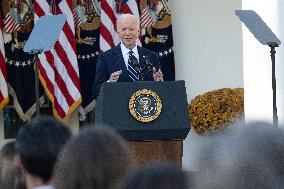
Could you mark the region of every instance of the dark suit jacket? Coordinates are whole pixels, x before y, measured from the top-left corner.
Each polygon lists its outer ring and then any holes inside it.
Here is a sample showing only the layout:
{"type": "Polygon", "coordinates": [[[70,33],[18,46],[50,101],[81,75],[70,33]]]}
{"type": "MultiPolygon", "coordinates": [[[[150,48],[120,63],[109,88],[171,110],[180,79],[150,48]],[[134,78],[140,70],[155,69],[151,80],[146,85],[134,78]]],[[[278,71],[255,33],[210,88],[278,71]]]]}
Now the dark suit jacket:
{"type": "MultiPolygon", "coordinates": [[[[115,47],[103,53],[98,57],[97,61],[96,72],[96,76],[93,88],[95,98],[97,97],[101,87],[102,83],[106,82],[108,81],[111,74],[112,73],[116,71],[122,70],[122,74],[119,77],[118,82],[131,82],[132,80],[128,75],[126,66],[123,57],[121,50],[120,44],[115,47]]],[[[156,69],[160,68],[159,58],[157,54],[147,49],[137,46],[139,55],[139,63],[142,68],[145,66],[146,61],[150,62],[156,69]]],[[[144,75],[144,81],[153,81],[153,75],[152,71],[144,75]]]]}

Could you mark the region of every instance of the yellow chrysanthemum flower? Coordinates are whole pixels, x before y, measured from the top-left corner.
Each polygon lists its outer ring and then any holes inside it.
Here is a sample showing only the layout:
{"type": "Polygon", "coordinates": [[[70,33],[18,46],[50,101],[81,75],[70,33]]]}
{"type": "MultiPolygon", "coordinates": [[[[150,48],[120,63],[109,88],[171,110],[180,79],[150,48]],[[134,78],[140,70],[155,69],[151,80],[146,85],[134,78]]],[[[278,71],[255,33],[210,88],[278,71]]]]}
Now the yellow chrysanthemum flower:
{"type": "Polygon", "coordinates": [[[236,119],[244,116],[244,88],[229,89],[231,88],[223,88],[216,90],[212,91],[199,95],[192,100],[189,106],[189,114],[191,122],[193,129],[199,134],[204,134],[204,133],[225,128],[236,119]]]}

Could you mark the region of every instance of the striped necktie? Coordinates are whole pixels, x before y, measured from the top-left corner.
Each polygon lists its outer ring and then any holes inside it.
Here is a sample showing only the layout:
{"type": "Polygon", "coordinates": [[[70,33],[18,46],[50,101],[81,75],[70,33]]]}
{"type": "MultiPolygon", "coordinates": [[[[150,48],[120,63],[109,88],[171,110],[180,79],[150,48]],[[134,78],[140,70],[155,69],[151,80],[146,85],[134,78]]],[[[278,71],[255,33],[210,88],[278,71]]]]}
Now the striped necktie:
{"type": "Polygon", "coordinates": [[[139,73],[134,69],[136,68],[137,70],[137,65],[139,65],[137,58],[135,57],[133,51],[129,51],[128,67],[127,70],[128,68],[128,74],[130,78],[134,81],[138,81],[139,79],[139,73]]]}

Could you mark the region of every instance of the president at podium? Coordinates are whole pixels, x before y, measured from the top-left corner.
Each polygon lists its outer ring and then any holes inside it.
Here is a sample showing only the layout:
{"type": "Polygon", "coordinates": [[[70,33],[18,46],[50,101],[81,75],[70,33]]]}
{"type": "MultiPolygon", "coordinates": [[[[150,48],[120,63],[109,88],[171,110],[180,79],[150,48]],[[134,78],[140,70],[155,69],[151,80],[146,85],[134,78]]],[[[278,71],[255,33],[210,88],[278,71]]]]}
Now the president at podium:
{"type": "Polygon", "coordinates": [[[102,83],[107,82],[121,82],[144,81],[163,81],[163,76],[162,72],[160,68],[159,58],[157,54],[151,51],[144,48],[138,46],[136,42],[138,38],[140,29],[140,25],[138,19],[134,15],[128,14],[122,14],[117,21],[117,32],[121,41],[117,46],[103,53],[99,56],[97,61],[96,76],[93,88],[94,92],[95,98],[98,96],[102,83]]]}

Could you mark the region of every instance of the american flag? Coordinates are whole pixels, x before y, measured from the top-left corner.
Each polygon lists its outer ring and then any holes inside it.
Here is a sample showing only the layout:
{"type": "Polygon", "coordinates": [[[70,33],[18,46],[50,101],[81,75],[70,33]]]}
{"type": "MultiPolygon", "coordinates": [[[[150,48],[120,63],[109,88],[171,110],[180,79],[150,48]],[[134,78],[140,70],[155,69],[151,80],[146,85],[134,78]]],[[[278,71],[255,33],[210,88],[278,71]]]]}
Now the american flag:
{"type": "Polygon", "coordinates": [[[150,27],[155,24],[157,20],[157,15],[156,17],[155,12],[150,10],[149,7],[145,7],[145,10],[144,8],[141,14],[141,27],[150,27]]]}
{"type": "Polygon", "coordinates": [[[83,22],[79,15],[78,14],[74,9],[72,12],[74,20],[74,25],[77,27],[79,27],[83,22]]]}
{"type": "Polygon", "coordinates": [[[18,14],[16,10],[14,9],[12,9],[6,14],[5,19],[4,25],[6,33],[11,33],[15,31],[17,31],[21,28],[20,25],[18,17],[18,14]]]}
{"type": "Polygon", "coordinates": [[[7,76],[5,60],[5,56],[4,45],[2,31],[2,19],[0,16],[0,109],[1,109],[7,104],[9,100],[8,97],[7,80],[7,76]]]}
{"type": "MultiPolygon", "coordinates": [[[[103,52],[117,45],[120,41],[117,33],[116,32],[116,21],[117,19],[120,15],[122,13],[129,13],[134,15],[138,18],[140,18],[139,15],[138,6],[136,0],[121,0],[121,7],[120,7],[122,12],[120,13],[117,13],[116,1],[114,0],[102,0],[101,3],[101,14],[100,35],[100,50],[103,52]]],[[[141,42],[139,39],[137,44],[141,46],[141,42]]]]}
{"type": "MultiPolygon", "coordinates": [[[[82,102],[80,91],[80,84],[78,64],[77,59],[75,45],[75,39],[74,22],[72,12],[72,0],[55,0],[56,4],[56,10],[58,15],[63,13],[67,15],[67,19],[57,40],[54,47],[51,51],[46,52],[39,55],[40,62],[39,63],[39,67],[40,79],[53,105],[53,112],[55,116],[60,120],[66,122],[69,118],[71,114],[78,106],[82,102]]],[[[50,5],[48,0],[35,0],[34,2],[35,22],[42,16],[49,14],[51,10],[50,5]]]]}
{"type": "Polygon", "coordinates": [[[74,23],[77,28],[78,27],[83,23],[83,20],[81,16],[81,11],[80,6],[77,6],[74,10],[73,8],[72,15],[73,13],[74,23]]]}
{"type": "Polygon", "coordinates": [[[86,9],[86,14],[91,14],[94,8],[92,2],[92,0],[85,0],[86,7],[85,5],[86,9]]]}

